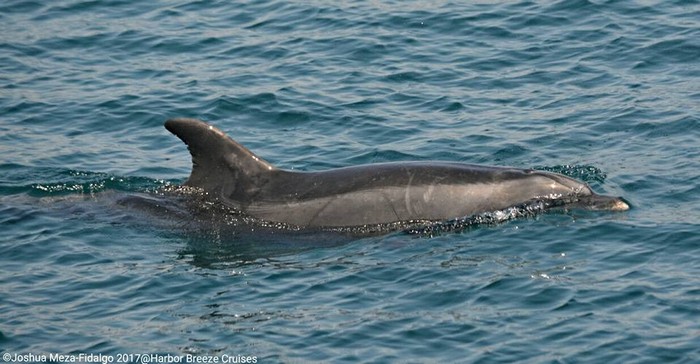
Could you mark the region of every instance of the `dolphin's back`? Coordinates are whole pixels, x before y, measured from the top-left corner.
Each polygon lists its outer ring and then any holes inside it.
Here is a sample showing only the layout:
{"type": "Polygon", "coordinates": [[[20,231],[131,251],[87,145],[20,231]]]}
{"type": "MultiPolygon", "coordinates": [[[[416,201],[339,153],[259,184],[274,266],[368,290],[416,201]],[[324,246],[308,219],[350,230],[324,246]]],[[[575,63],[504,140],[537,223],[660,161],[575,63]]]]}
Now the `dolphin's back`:
{"type": "MultiPolygon", "coordinates": [[[[549,175],[545,172],[509,168],[438,162],[397,162],[356,166],[316,172],[293,172],[278,170],[278,174],[245,209],[254,216],[273,221],[281,221],[300,226],[357,226],[417,220],[444,220],[512,207],[514,202],[521,203],[544,194],[542,186],[553,185],[549,175]]],[[[547,194],[572,192],[569,187],[557,184],[551,188],[546,188],[547,194]]]]}

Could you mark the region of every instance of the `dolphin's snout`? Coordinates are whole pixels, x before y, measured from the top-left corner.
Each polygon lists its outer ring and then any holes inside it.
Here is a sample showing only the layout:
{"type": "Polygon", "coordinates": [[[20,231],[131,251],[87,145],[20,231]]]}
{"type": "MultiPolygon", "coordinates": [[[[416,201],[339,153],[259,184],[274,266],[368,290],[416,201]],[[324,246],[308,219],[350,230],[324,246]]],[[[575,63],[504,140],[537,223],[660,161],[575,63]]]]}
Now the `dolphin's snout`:
{"type": "Polygon", "coordinates": [[[571,205],[590,210],[624,211],[630,210],[630,204],[620,197],[615,197],[593,194],[594,195],[580,197],[578,201],[571,205]]]}
{"type": "Polygon", "coordinates": [[[613,200],[610,205],[610,210],[613,211],[626,211],[630,209],[630,205],[621,198],[618,197],[613,200]]]}

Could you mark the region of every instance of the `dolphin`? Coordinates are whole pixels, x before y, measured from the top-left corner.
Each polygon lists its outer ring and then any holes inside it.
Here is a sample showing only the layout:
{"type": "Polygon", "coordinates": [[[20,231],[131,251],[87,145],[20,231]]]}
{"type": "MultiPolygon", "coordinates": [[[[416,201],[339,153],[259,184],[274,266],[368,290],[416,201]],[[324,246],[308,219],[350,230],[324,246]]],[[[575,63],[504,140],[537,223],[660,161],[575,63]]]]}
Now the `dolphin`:
{"type": "Polygon", "coordinates": [[[256,155],[218,129],[200,120],[176,117],[165,122],[165,127],[187,145],[192,157],[193,168],[185,186],[195,187],[227,206],[255,218],[270,222],[287,224],[302,228],[342,228],[416,221],[445,221],[505,209],[541,200],[557,202],[552,206],[565,205],[601,210],[624,211],[630,207],[622,198],[595,194],[585,183],[559,174],[529,169],[477,165],[449,162],[402,162],[371,164],[309,172],[291,171],[277,168],[256,155]]]}

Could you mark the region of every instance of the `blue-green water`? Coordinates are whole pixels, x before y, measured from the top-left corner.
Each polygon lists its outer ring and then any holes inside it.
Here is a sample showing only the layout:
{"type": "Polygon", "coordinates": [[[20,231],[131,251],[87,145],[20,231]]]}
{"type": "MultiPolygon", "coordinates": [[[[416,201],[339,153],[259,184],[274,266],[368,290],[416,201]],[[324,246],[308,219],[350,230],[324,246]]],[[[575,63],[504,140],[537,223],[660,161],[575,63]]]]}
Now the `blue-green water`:
{"type": "Polygon", "coordinates": [[[700,362],[700,5],[695,1],[456,2],[364,2],[90,1],[4,1],[0,6],[0,353],[4,354],[109,354],[254,355],[258,362],[648,362],[700,362]],[[634,207],[628,213],[552,213],[428,238],[399,233],[344,239],[324,234],[238,233],[215,224],[196,228],[183,216],[131,208],[122,196],[147,196],[165,185],[181,183],[190,172],[190,158],[184,145],[161,126],[165,119],[180,115],[210,121],[267,160],[285,169],[314,170],[381,161],[441,160],[555,170],[584,180],[600,193],[624,196],[634,207]]]}

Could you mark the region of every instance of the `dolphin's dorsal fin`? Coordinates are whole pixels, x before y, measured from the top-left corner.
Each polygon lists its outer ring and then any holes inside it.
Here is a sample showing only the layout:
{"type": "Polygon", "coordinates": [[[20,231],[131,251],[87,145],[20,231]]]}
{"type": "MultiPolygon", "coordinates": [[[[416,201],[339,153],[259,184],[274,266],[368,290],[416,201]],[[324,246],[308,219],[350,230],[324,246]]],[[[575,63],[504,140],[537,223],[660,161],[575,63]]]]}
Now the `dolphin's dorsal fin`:
{"type": "Polygon", "coordinates": [[[227,136],[224,132],[200,120],[185,118],[175,118],[165,122],[166,129],[176,135],[187,145],[191,155],[193,165],[191,174],[185,185],[202,188],[207,192],[216,194],[222,197],[233,198],[240,197],[244,199],[249,189],[253,188],[264,175],[277,169],[270,164],[227,136]]]}

